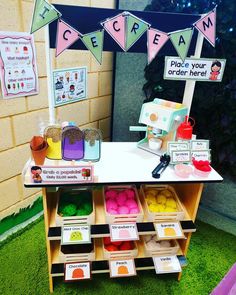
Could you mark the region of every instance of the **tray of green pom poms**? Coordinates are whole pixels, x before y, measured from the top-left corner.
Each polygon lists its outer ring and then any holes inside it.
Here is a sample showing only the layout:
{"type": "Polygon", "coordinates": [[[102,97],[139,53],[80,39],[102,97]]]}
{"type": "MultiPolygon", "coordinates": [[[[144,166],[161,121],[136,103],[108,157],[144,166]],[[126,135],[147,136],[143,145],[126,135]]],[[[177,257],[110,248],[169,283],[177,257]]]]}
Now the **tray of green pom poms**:
{"type": "Polygon", "coordinates": [[[94,204],[93,191],[89,189],[85,188],[81,188],[77,189],[71,188],[73,189],[58,189],[58,198],[56,214],[56,225],[59,226],[73,224],[94,224],[95,220],[95,208],[94,204]]]}

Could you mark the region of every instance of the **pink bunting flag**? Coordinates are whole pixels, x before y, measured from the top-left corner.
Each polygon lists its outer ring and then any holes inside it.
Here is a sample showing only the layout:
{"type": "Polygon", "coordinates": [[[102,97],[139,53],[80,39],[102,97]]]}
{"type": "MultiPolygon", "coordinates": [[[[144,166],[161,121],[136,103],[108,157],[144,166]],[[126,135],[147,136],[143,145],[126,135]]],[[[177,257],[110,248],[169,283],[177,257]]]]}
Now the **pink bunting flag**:
{"type": "Polygon", "coordinates": [[[57,30],[56,49],[56,57],[62,53],[63,51],[69,47],[80,38],[80,36],[79,32],[60,19],[58,21],[57,30]]]}
{"type": "Polygon", "coordinates": [[[126,19],[125,15],[121,14],[119,14],[113,18],[106,20],[108,21],[103,22],[103,26],[104,28],[110,35],[119,45],[124,51],[126,51],[125,44],[125,27],[126,19]]]}
{"type": "Polygon", "coordinates": [[[215,47],[216,28],[216,9],[215,9],[203,17],[198,21],[195,24],[195,26],[204,36],[211,44],[211,45],[215,47]]]}
{"type": "Polygon", "coordinates": [[[163,46],[167,41],[169,38],[169,36],[165,33],[155,29],[151,28],[148,30],[147,37],[148,56],[148,64],[152,63],[151,62],[155,57],[163,46]]]}

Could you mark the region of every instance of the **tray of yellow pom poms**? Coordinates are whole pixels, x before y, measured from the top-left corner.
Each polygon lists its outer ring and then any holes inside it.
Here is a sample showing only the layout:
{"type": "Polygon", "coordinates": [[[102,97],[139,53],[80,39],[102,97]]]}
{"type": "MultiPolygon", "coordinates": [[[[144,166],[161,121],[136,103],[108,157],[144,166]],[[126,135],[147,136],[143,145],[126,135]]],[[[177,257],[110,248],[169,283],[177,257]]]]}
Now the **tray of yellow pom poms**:
{"type": "Polygon", "coordinates": [[[147,220],[152,222],[163,220],[183,220],[185,216],[185,210],[179,199],[175,190],[172,186],[166,185],[141,185],[140,191],[144,199],[144,207],[146,214],[147,220]]]}

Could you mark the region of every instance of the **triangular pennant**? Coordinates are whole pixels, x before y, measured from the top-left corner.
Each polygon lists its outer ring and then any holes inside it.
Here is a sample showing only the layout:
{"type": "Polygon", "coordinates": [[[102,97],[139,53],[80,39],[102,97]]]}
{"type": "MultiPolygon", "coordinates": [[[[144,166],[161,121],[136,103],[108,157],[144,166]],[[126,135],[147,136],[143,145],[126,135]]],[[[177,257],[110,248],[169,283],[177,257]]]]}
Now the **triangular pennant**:
{"type": "Polygon", "coordinates": [[[31,27],[31,34],[35,32],[41,28],[57,19],[61,16],[61,14],[57,9],[56,11],[55,7],[44,0],[35,0],[34,12],[33,15],[31,27]]]}
{"type": "Polygon", "coordinates": [[[195,25],[196,29],[201,32],[211,45],[215,47],[216,28],[216,9],[215,9],[209,13],[196,22],[195,25]]]}
{"type": "Polygon", "coordinates": [[[60,55],[63,51],[69,47],[80,38],[80,33],[70,26],[65,22],[60,19],[58,21],[57,29],[56,48],[56,56],[60,55]]]}
{"type": "Polygon", "coordinates": [[[169,38],[168,34],[152,28],[149,28],[147,32],[147,39],[148,57],[148,64],[152,63],[151,62],[155,57],[158,53],[162,47],[167,41],[169,38]]]}
{"type": "Polygon", "coordinates": [[[193,30],[194,29],[191,28],[187,29],[170,33],[170,38],[180,58],[184,61],[187,55],[191,41],[193,30]]]}
{"type": "Polygon", "coordinates": [[[97,61],[101,64],[102,62],[103,40],[104,42],[104,30],[100,30],[98,31],[93,32],[83,35],[81,38],[84,44],[87,48],[93,54],[97,61]]]}
{"type": "Polygon", "coordinates": [[[130,13],[128,13],[128,14],[126,17],[126,51],[145,33],[150,26],[148,23],[139,18],[138,18],[130,13]]]}
{"type": "Polygon", "coordinates": [[[110,35],[119,45],[125,52],[125,15],[122,13],[114,17],[110,19],[109,19],[102,24],[104,28],[110,35]]]}

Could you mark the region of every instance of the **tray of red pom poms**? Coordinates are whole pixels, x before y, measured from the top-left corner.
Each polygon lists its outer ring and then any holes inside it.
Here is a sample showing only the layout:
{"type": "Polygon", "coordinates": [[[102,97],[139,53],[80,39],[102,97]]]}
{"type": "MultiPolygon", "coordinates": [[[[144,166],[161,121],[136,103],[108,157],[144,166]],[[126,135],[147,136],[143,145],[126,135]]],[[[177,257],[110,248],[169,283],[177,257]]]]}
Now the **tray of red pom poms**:
{"type": "Polygon", "coordinates": [[[122,258],[120,257],[127,258],[133,258],[137,256],[138,254],[138,250],[137,245],[135,241],[120,241],[112,242],[110,239],[110,237],[106,237],[104,238],[103,239],[103,249],[104,257],[105,259],[109,259],[122,258]]]}
{"type": "Polygon", "coordinates": [[[103,193],[105,210],[105,214],[106,222],[111,224],[112,223],[138,222],[142,222],[144,216],[142,207],[139,198],[137,190],[135,185],[126,185],[122,186],[105,186],[103,189],[103,193]]]}
{"type": "Polygon", "coordinates": [[[201,160],[196,160],[193,158],[192,162],[194,166],[194,170],[193,174],[198,177],[208,177],[208,176],[210,173],[212,169],[210,165],[210,162],[206,160],[205,161],[201,160]]]}

